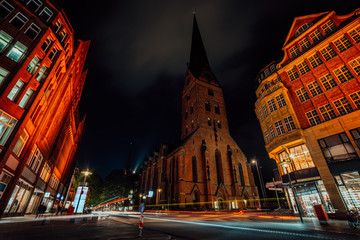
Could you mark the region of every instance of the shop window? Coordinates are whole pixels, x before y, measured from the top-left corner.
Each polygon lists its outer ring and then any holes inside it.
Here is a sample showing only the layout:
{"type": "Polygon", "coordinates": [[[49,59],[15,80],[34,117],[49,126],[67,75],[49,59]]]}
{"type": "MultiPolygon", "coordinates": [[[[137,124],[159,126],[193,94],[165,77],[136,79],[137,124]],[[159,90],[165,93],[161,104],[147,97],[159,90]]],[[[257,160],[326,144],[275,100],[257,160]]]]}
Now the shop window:
{"type": "Polygon", "coordinates": [[[39,0],[29,0],[27,3],[28,7],[31,9],[36,12],[40,7],[42,4],[43,3],[39,0]]]}
{"type": "Polygon", "coordinates": [[[20,13],[17,13],[13,19],[11,19],[9,23],[11,24],[18,29],[20,29],[25,25],[28,20],[24,15],[19,12],[20,13]]]}
{"type": "Polygon", "coordinates": [[[301,103],[306,101],[310,99],[310,98],[307,92],[303,86],[301,89],[296,90],[296,93],[299,99],[299,100],[301,103]]]}
{"type": "Polygon", "coordinates": [[[311,126],[314,126],[321,123],[320,117],[318,115],[316,111],[317,110],[313,110],[308,112],[307,111],[306,116],[311,126]]]}
{"type": "Polygon", "coordinates": [[[353,111],[353,109],[349,102],[348,101],[345,97],[342,98],[337,100],[333,102],[340,115],[344,115],[353,111]]]}
{"type": "Polygon", "coordinates": [[[310,69],[308,65],[305,60],[303,62],[297,65],[297,66],[299,70],[301,75],[304,75],[310,71],[310,69]]]}
{"type": "Polygon", "coordinates": [[[326,75],[319,78],[319,79],[323,86],[326,90],[329,90],[337,86],[338,86],[338,85],[331,74],[330,73],[326,75]]]}
{"type": "Polygon", "coordinates": [[[334,40],[334,44],[341,54],[342,51],[343,52],[353,46],[352,45],[352,44],[346,36],[342,36],[342,37],[335,41],[334,40]]]}
{"type": "Polygon", "coordinates": [[[25,53],[27,49],[27,47],[19,42],[16,42],[15,44],[7,54],[6,56],[16,62],[18,62],[25,53]]]}
{"type": "Polygon", "coordinates": [[[17,156],[20,157],[20,153],[21,154],[23,149],[26,144],[27,141],[29,137],[28,133],[24,130],[23,130],[13,149],[13,153],[17,156]]]}
{"type": "Polygon", "coordinates": [[[332,20],[329,20],[327,23],[321,26],[322,30],[326,33],[324,34],[329,34],[335,30],[336,30],[337,26],[335,24],[332,20]]]}
{"type": "Polygon", "coordinates": [[[334,50],[329,44],[328,46],[320,50],[320,52],[325,59],[327,61],[331,59],[336,56],[337,56],[337,54],[334,50]]]}
{"type": "Polygon", "coordinates": [[[4,80],[7,76],[9,73],[10,72],[5,69],[0,67],[0,86],[1,86],[4,80]]]}
{"type": "Polygon", "coordinates": [[[24,95],[19,103],[19,105],[21,108],[25,108],[30,98],[34,91],[31,89],[27,89],[26,93],[24,95]]]}
{"type": "Polygon", "coordinates": [[[274,99],[272,99],[268,101],[268,103],[269,109],[271,113],[277,110],[277,107],[276,107],[274,99]]]}
{"type": "Polygon", "coordinates": [[[290,80],[293,81],[299,78],[299,76],[297,71],[294,66],[291,70],[287,71],[287,73],[289,77],[290,80]]]}
{"type": "Polygon", "coordinates": [[[39,64],[40,58],[36,56],[31,60],[31,61],[27,67],[26,69],[32,76],[35,73],[39,66],[39,64]]]}
{"type": "Polygon", "coordinates": [[[24,84],[24,82],[20,80],[18,80],[16,84],[14,86],[10,92],[7,97],[11,100],[14,101],[14,100],[22,88],[24,84]]]}
{"type": "Polygon", "coordinates": [[[1,172],[0,173],[0,200],[4,191],[5,193],[5,190],[7,186],[10,182],[12,177],[10,176],[12,175],[7,174],[7,173],[3,171],[1,172]]]}
{"type": "Polygon", "coordinates": [[[3,146],[4,146],[8,138],[17,122],[17,120],[6,113],[0,110],[0,145],[3,146]]]}
{"type": "Polygon", "coordinates": [[[45,7],[40,13],[39,15],[43,20],[47,22],[48,20],[49,22],[49,20],[53,14],[51,10],[49,8],[45,7]]]}
{"type": "Polygon", "coordinates": [[[10,43],[12,41],[12,37],[3,31],[0,31],[0,52],[2,52],[10,43]]]}
{"type": "Polygon", "coordinates": [[[354,42],[359,43],[360,41],[360,27],[358,27],[354,29],[349,32],[349,34],[354,41],[354,42]]]}
{"type": "Polygon", "coordinates": [[[320,107],[319,110],[321,114],[325,121],[327,121],[333,119],[337,117],[335,113],[330,104],[326,104],[326,105],[320,107]]]}
{"type": "Polygon", "coordinates": [[[285,162],[288,164],[283,164],[283,169],[286,174],[287,171],[292,172],[294,168],[296,170],[294,171],[311,168],[315,167],[314,162],[313,162],[307,147],[305,144],[302,144],[297,146],[289,148],[288,150],[289,152],[284,151],[279,154],[280,163],[281,162],[285,162]]]}
{"type": "Polygon", "coordinates": [[[311,68],[315,68],[319,66],[323,63],[321,59],[317,53],[313,55],[308,58],[308,60],[310,64],[313,67],[311,68]]]}
{"type": "Polygon", "coordinates": [[[360,73],[360,57],[356,59],[349,62],[349,64],[353,69],[356,73],[358,76],[360,73]]]}
{"type": "Polygon", "coordinates": [[[339,175],[335,176],[336,181],[341,194],[346,206],[349,210],[352,209],[356,209],[360,208],[360,175],[358,171],[354,171],[352,172],[342,173],[339,175]]]}
{"type": "Polygon", "coordinates": [[[320,41],[323,37],[323,36],[319,29],[317,29],[309,35],[313,43],[316,43],[320,41]]]}
{"type": "Polygon", "coordinates": [[[0,17],[2,17],[4,19],[14,10],[14,9],[15,8],[6,1],[4,0],[0,2],[0,17]]]}
{"type": "Polygon", "coordinates": [[[314,97],[322,93],[323,93],[323,92],[320,86],[316,80],[312,82],[307,85],[308,88],[312,96],[313,97],[314,97]]]}
{"type": "Polygon", "coordinates": [[[40,166],[43,159],[43,156],[39,149],[35,146],[31,155],[29,159],[28,160],[27,164],[31,170],[32,169],[36,174],[38,171],[40,166]]]}
{"type": "Polygon", "coordinates": [[[33,40],[37,37],[41,30],[37,25],[33,24],[31,24],[29,28],[25,31],[25,35],[29,37],[29,38],[33,40]]]}
{"type": "Polygon", "coordinates": [[[284,98],[282,94],[281,94],[277,96],[276,97],[276,98],[278,105],[280,109],[285,106],[286,106],[286,103],[284,98]]]}
{"type": "Polygon", "coordinates": [[[333,162],[344,161],[348,160],[357,159],[358,157],[354,148],[345,133],[341,133],[339,134],[334,135],[318,140],[318,141],[321,148],[324,156],[328,163],[329,162],[333,162]]]}

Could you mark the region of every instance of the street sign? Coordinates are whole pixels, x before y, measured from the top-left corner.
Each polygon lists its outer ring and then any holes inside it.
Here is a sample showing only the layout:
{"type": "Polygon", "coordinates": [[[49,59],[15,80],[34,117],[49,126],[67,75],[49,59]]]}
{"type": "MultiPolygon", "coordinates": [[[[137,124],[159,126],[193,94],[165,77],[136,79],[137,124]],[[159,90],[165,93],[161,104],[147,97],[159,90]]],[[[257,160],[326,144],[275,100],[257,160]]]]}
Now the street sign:
{"type": "Polygon", "coordinates": [[[142,214],[144,212],[145,208],[145,204],[143,203],[141,203],[139,207],[139,212],[142,214]]]}

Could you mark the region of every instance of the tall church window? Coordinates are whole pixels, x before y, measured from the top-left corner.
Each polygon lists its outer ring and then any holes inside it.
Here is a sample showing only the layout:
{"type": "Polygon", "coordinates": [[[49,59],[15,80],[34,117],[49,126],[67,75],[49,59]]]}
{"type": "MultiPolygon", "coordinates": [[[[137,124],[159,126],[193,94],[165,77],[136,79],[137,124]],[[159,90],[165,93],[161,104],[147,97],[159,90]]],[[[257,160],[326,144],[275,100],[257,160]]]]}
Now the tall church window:
{"type": "Polygon", "coordinates": [[[216,168],[217,176],[217,181],[219,185],[222,181],[223,183],[223,175],[222,171],[221,158],[220,154],[218,150],[216,150],[215,153],[216,168]]]}
{"type": "Polygon", "coordinates": [[[210,108],[210,104],[207,100],[205,103],[205,110],[207,111],[211,111],[210,108]]]}
{"type": "Polygon", "coordinates": [[[241,163],[238,163],[239,177],[241,185],[242,186],[246,185],[244,183],[244,178],[243,174],[242,167],[241,163]]]}
{"type": "Polygon", "coordinates": [[[197,182],[197,166],[196,157],[194,156],[192,156],[192,166],[193,178],[193,182],[197,182]]]}

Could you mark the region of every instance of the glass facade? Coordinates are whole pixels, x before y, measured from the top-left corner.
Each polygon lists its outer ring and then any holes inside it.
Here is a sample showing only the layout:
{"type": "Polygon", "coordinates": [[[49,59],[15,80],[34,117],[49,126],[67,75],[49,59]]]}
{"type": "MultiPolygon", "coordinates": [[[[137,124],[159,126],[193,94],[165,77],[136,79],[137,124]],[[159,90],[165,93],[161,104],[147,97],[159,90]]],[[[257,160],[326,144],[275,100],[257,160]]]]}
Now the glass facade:
{"type": "Polygon", "coordinates": [[[358,171],[354,171],[352,172],[342,173],[338,175],[335,176],[336,181],[338,185],[339,190],[346,205],[349,210],[352,209],[360,209],[360,175],[358,171]]]}
{"type": "Polygon", "coordinates": [[[288,162],[288,164],[284,164],[282,165],[283,173],[287,173],[287,171],[291,172],[295,170],[295,171],[309,168],[315,167],[309,152],[305,144],[302,144],[294,147],[288,148],[288,152],[286,151],[281,152],[279,155],[280,162],[288,162]]]}

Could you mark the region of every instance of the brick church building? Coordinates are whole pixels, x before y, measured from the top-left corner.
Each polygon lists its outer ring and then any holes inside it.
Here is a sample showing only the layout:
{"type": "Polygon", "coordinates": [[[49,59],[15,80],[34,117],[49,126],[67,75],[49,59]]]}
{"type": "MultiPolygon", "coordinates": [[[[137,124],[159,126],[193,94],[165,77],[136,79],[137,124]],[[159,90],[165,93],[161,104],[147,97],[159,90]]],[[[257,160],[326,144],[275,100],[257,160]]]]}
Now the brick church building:
{"type": "Polygon", "coordinates": [[[221,86],[210,67],[196,19],[194,15],[190,61],[187,68],[182,96],[182,119],[181,144],[171,149],[166,145],[161,145],[159,151],[154,152],[152,156],[145,159],[140,171],[139,188],[139,194],[140,200],[150,205],[164,206],[172,208],[207,209],[240,209],[248,207],[254,207],[258,205],[258,193],[247,158],[233,139],[230,134],[227,118],[223,93],[221,86]]]}

